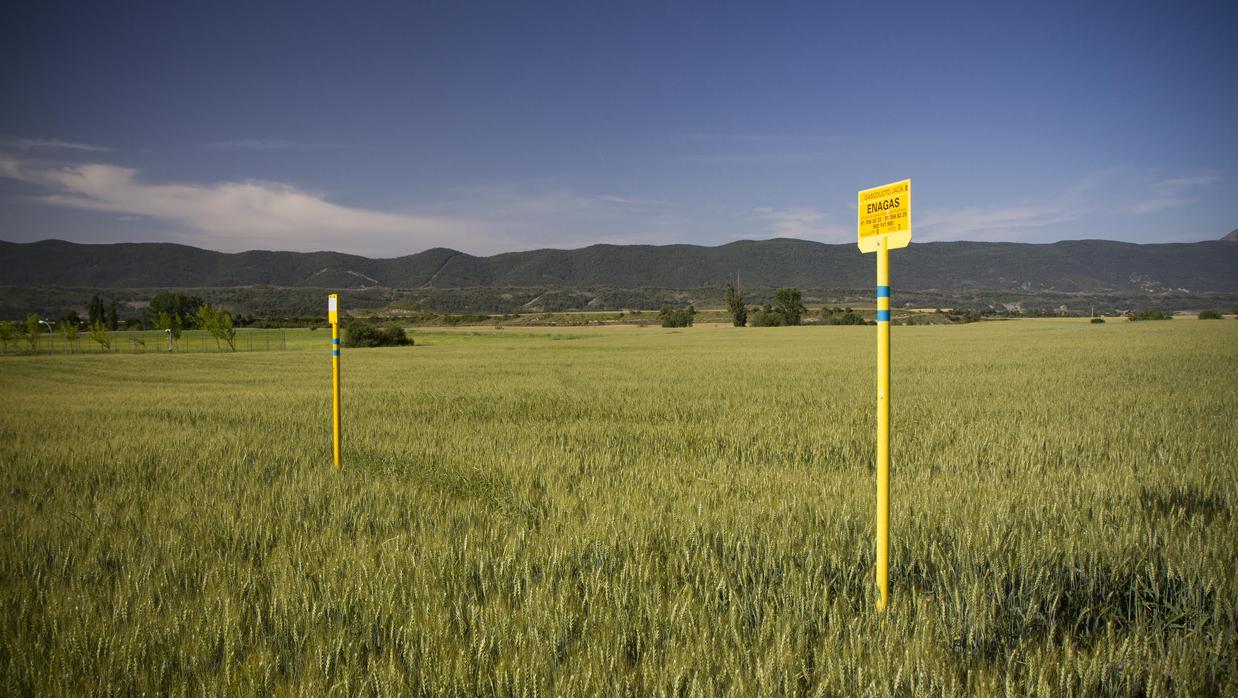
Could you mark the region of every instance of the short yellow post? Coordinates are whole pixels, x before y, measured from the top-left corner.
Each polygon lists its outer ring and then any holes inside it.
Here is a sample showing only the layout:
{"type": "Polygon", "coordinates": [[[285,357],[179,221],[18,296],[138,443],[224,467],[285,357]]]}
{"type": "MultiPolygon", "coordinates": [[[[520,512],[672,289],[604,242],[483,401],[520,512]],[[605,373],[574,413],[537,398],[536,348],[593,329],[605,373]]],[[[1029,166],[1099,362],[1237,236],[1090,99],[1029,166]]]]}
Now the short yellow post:
{"type": "Polygon", "coordinates": [[[338,294],[330,294],[328,298],[329,312],[329,319],[332,329],[332,356],[333,426],[333,446],[334,466],[337,470],[341,468],[341,407],[340,384],[340,348],[338,306],[338,294]]]}
{"type": "Polygon", "coordinates": [[[876,583],[880,593],[877,609],[884,612],[888,602],[889,524],[889,460],[890,376],[890,299],[889,276],[889,248],[885,240],[878,240],[877,255],[877,395],[876,416],[877,424],[876,463],[877,494],[876,511],[876,583]]]}
{"type": "Polygon", "coordinates": [[[887,609],[889,598],[890,444],[890,310],[889,250],[908,246],[911,241],[911,180],[904,180],[860,191],[857,198],[858,230],[858,246],[862,253],[875,252],[877,259],[877,393],[876,416],[877,425],[876,448],[876,566],[875,580],[879,593],[877,608],[883,612],[887,609]]]}

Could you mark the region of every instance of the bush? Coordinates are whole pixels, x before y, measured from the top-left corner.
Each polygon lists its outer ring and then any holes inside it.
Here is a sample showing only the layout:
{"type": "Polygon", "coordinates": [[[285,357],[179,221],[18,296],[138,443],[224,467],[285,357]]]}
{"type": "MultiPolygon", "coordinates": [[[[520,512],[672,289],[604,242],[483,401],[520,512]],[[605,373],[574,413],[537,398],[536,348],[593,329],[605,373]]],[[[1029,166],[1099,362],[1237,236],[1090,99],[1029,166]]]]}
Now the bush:
{"type": "Polygon", "coordinates": [[[788,325],[786,319],[780,312],[767,309],[753,311],[748,318],[750,327],[776,327],[788,325]]]}
{"type": "Polygon", "coordinates": [[[1223,318],[1220,312],[1215,310],[1202,310],[1198,315],[1198,319],[1202,320],[1211,319],[1215,319],[1219,320],[1223,318]]]}
{"type": "Polygon", "coordinates": [[[948,317],[953,323],[964,324],[979,322],[982,320],[983,316],[979,310],[973,309],[967,309],[955,314],[948,314],[948,317]]]}
{"type": "Polygon", "coordinates": [[[413,340],[409,338],[403,328],[393,324],[378,326],[366,320],[354,318],[348,321],[344,329],[345,333],[343,344],[347,347],[359,348],[393,346],[409,346],[414,344],[413,340]]]}
{"type": "Polygon", "coordinates": [[[681,327],[692,327],[696,311],[693,305],[689,305],[686,309],[673,310],[668,306],[663,306],[659,312],[659,317],[662,327],[676,328],[681,327]]]}
{"type": "Polygon", "coordinates": [[[1104,318],[1100,317],[1093,317],[1090,322],[1093,324],[1102,324],[1105,322],[1104,318]]]}
{"type": "Polygon", "coordinates": [[[863,316],[850,308],[843,309],[837,308],[823,307],[821,313],[823,324],[832,325],[865,325],[867,323],[863,316]]]}
{"type": "Polygon", "coordinates": [[[1159,309],[1145,309],[1134,312],[1129,316],[1129,320],[1134,321],[1159,320],[1168,320],[1173,319],[1171,315],[1159,309]]]}

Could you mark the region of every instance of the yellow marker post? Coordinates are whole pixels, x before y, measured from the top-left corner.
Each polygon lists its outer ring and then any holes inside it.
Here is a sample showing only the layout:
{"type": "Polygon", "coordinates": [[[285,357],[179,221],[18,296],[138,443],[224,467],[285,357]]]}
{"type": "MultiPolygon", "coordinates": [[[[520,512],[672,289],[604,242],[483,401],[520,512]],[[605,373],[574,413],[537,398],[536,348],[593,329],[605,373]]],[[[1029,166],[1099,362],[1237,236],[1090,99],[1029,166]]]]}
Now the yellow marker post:
{"type": "Polygon", "coordinates": [[[332,360],[333,422],[333,444],[334,466],[337,470],[341,468],[341,407],[340,384],[340,348],[338,302],[338,294],[329,294],[328,299],[328,309],[329,319],[332,329],[332,360]]]}
{"type": "Polygon", "coordinates": [[[877,401],[876,409],[877,431],[876,455],[876,585],[879,591],[878,610],[883,612],[888,604],[889,534],[890,340],[890,304],[889,249],[907,247],[911,239],[911,181],[904,180],[870,189],[860,191],[858,195],[858,245],[863,253],[875,251],[877,255],[877,401]]]}
{"type": "Polygon", "coordinates": [[[876,461],[877,496],[876,511],[876,581],[880,594],[877,610],[884,611],[888,603],[889,521],[889,443],[890,387],[889,278],[889,247],[880,240],[877,251],[877,395],[876,416],[877,424],[876,461]]]}

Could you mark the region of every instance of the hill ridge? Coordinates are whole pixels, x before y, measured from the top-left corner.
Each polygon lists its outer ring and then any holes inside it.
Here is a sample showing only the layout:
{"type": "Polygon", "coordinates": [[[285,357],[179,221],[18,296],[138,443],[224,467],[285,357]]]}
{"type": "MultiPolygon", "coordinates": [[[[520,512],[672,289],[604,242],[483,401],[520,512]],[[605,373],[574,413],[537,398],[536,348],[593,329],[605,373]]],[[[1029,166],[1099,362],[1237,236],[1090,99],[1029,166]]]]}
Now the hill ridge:
{"type": "MultiPolygon", "coordinates": [[[[873,284],[873,260],[849,244],[829,244],[789,238],[738,240],[715,246],[687,244],[619,245],[602,243],[574,249],[547,248],[479,256],[440,246],[400,257],[378,259],[331,251],[297,252],[262,250],[226,253],[175,243],[122,243],[88,244],[54,240],[26,243],[0,242],[0,285],[116,288],[269,286],[319,288],[452,288],[557,286],[564,287],[667,288],[719,287],[739,274],[746,287],[864,288],[873,284]]],[[[1234,232],[1219,241],[1143,244],[1103,240],[1068,240],[1051,243],[976,242],[967,241],[914,243],[899,254],[892,270],[895,285],[905,289],[1052,291],[1238,292],[1238,245],[1229,244],[1234,232]]]]}

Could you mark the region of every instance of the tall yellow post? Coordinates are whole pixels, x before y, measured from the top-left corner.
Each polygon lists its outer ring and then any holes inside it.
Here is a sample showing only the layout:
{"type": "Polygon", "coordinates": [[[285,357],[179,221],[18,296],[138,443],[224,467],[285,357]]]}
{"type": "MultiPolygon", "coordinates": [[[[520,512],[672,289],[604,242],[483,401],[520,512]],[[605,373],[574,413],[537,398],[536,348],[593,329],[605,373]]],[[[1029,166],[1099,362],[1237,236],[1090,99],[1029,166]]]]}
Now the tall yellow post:
{"type": "Polygon", "coordinates": [[[877,610],[884,611],[888,602],[889,524],[889,458],[890,408],[890,298],[889,275],[889,247],[885,239],[877,243],[877,415],[876,472],[877,484],[876,519],[876,583],[880,593],[877,610]]]}
{"type": "Polygon", "coordinates": [[[332,329],[332,380],[333,402],[333,446],[334,466],[337,470],[341,468],[341,406],[340,383],[340,348],[338,306],[338,294],[329,294],[329,319],[332,329]]]}
{"type": "Polygon", "coordinates": [[[858,247],[862,253],[875,252],[877,257],[877,401],[876,409],[877,429],[876,458],[876,585],[879,591],[878,610],[884,613],[888,604],[890,492],[889,482],[890,458],[890,314],[889,250],[908,247],[911,241],[911,179],[859,191],[857,198],[858,247]]]}

